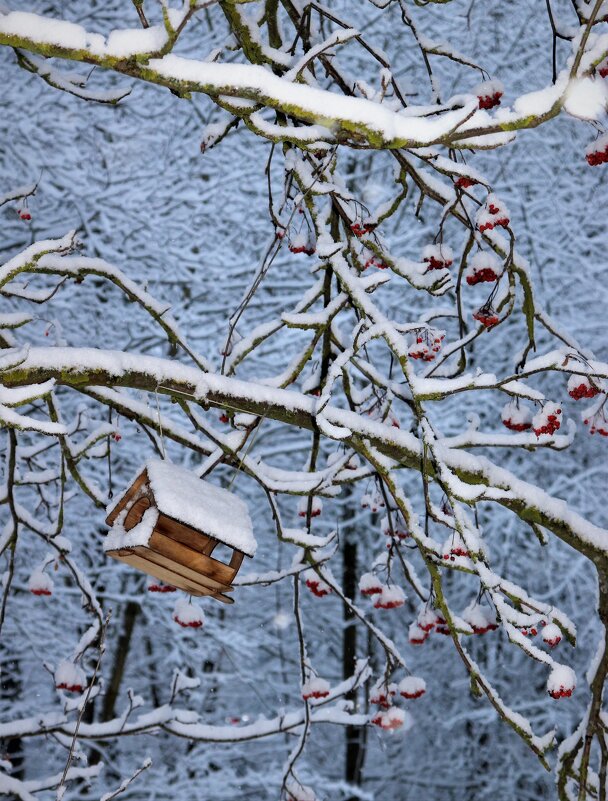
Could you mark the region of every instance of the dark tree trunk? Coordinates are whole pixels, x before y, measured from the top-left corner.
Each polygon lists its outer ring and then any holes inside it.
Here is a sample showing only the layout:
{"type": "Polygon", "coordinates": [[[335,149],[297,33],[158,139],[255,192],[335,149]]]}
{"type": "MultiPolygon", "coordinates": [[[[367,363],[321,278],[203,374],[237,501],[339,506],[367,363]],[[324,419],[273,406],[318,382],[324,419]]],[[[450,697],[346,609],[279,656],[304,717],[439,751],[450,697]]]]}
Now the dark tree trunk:
{"type": "MultiPolygon", "coordinates": [[[[121,632],[116,647],[111,675],[103,701],[101,713],[101,721],[107,721],[112,719],[115,713],[115,708],[123,678],[126,662],[129,652],[136,620],[140,612],[139,604],[130,600],[126,605],[123,617],[121,632]]],[[[97,764],[101,758],[100,750],[94,749],[91,754],[89,760],[89,764],[97,764]]]]}
{"type": "MultiPolygon", "coordinates": [[[[20,678],[20,665],[18,660],[9,660],[3,664],[2,677],[0,685],[0,698],[3,702],[2,706],[15,704],[20,697],[22,689],[20,678]]],[[[0,759],[7,759],[12,764],[11,776],[16,779],[21,780],[25,779],[25,771],[24,756],[21,739],[15,738],[0,741],[0,759]]]]}
{"type": "MultiPolygon", "coordinates": [[[[365,746],[364,731],[361,727],[347,726],[345,730],[346,743],[345,764],[345,781],[356,788],[362,784],[362,772],[365,754],[365,746]]],[[[357,564],[358,559],[357,550],[357,544],[347,528],[343,532],[343,587],[345,596],[353,600],[356,596],[358,575],[357,564]]],[[[343,644],[343,678],[350,677],[354,672],[357,655],[357,633],[356,620],[350,608],[344,605],[343,610],[344,627],[343,644]]],[[[346,696],[348,700],[356,702],[356,690],[346,696]]],[[[345,801],[357,801],[357,796],[351,796],[345,801]]]]}

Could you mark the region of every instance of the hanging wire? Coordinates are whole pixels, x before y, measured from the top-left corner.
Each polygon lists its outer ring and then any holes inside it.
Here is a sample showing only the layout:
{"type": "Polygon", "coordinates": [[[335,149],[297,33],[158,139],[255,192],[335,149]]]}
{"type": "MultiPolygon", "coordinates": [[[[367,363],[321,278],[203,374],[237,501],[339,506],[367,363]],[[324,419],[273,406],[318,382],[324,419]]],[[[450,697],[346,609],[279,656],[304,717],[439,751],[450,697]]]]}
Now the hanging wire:
{"type": "MultiPolygon", "coordinates": [[[[107,458],[108,480],[108,498],[111,500],[113,497],[112,465],[111,460],[111,436],[112,435],[108,434],[107,441],[107,458]]],[[[108,407],[108,422],[112,425],[112,411],[111,407],[108,407]]]]}
{"type": "MultiPolygon", "coordinates": [[[[241,469],[245,459],[258,437],[262,424],[266,418],[267,411],[261,416],[259,424],[244,453],[240,460],[236,470],[227,489],[230,490],[241,469]]],[[[159,384],[155,390],[156,404],[157,408],[158,424],[161,441],[161,447],[164,460],[165,458],[165,452],[164,439],[159,406],[158,393],[158,389],[171,389],[159,384]]],[[[223,403],[222,406],[233,411],[251,415],[249,411],[223,403]]],[[[197,398],[194,394],[180,391],[179,394],[195,399],[197,398]]]]}
{"type": "Polygon", "coordinates": [[[155,390],[155,395],[157,414],[158,426],[160,438],[161,451],[163,460],[166,460],[166,453],[164,440],[164,436],[161,417],[159,400],[158,393],[159,386],[158,384],[155,390]]]}
{"type": "Polygon", "coordinates": [[[266,416],[266,412],[261,418],[256,430],[253,436],[249,442],[246,449],[241,458],[238,466],[232,478],[228,487],[228,491],[231,489],[236,479],[249,452],[256,441],[266,416]]]}

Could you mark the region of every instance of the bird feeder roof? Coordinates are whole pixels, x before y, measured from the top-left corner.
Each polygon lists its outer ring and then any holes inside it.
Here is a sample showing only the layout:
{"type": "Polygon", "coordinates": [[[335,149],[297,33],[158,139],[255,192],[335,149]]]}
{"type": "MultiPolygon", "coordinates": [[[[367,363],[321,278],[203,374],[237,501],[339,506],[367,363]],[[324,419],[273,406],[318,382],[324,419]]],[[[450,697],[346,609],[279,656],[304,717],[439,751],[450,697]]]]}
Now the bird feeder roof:
{"type": "Polygon", "coordinates": [[[250,556],[254,555],[257,547],[247,506],[243,500],[231,492],[199,478],[191,471],[167,461],[151,459],[139,470],[139,475],[146,471],[150,488],[154,496],[155,504],[160,513],[216,539],[225,544],[250,556]]]}

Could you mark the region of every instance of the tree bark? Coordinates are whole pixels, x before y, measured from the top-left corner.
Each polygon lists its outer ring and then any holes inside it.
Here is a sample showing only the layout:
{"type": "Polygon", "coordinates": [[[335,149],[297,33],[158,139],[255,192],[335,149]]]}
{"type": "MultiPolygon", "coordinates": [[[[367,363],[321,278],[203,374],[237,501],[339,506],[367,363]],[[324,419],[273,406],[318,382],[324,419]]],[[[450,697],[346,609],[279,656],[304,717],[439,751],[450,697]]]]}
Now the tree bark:
{"type": "MultiPolygon", "coordinates": [[[[358,572],[358,547],[350,521],[352,517],[352,491],[349,487],[346,502],[347,516],[343,530],[343,566],[342,585],[345,596],[353,601],[356,597],[358,572]]],[[[346,782],[353,787],[360,787],[362,783],[362,775],[365,756],[365,731],[363,727],[345,726],[345,753],[344,776],[346,782]]],[[[350,606],[343,604],[343,621],[342,666],[343,680],[355,674],[355,665],[357,657],[357,635],[356,618],[350,606]]],[[[346,695],[346,699],[356,704],[357,694],[355,689],[346,695]]],[[[358,801],[358,796],[350,795],[344,801],[358,801]]]]}

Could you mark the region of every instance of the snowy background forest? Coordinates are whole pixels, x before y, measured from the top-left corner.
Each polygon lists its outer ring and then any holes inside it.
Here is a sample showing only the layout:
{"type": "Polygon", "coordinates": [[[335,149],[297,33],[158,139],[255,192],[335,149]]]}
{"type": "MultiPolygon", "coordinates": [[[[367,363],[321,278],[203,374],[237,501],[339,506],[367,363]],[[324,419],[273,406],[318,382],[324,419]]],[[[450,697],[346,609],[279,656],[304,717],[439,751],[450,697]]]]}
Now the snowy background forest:
{"type": "MultiPolygon", "coordinates": [[[[99,0],[14,0],[0,10],[0,214],[0,371],[0,522],[3,586],[0,614],[0,794],[16,799],[253,800],[533,801],[554,798],[605,799],[608,719],[601,710],[602,688],[589,687],[605,655],[598,577],[608,587],[604,383],[608,378],[607,165],[590,166],[585,154],[604,147],[608,85],[608,8],[600,2],[345,0],[199,3],[173,51],[204,62],[263,64],[270,76],[307,73],[305,52],[319,44],[354,95],[390,107],[457,115],[488,77],[502,81],[478,91],[503,92],[500,105],[474,118],[481,130],[528,92],[547,90],[524,105],[530,118],[543,114],[547,93],[580,48],[587,81],[552,119],[518,125],[522,130],[448,142],[454,122],[411,148],[324,135],[323,121],[299,147],[295,132],[310,131],[311,119],[270,104],[243,121],[246,99],[166,88],[117,66],[43,48],[61,44],[63,33],[32,17],[9,22],[12,10],[68,20],[96,33],[141,27],[163,32],[163,8],[178,17],[178,2],[99,0]],[[243,498],[249,505],[258,550],[238,574],[232,607],[202,597],[203,627],[181,627],[174,609],[185,593],[149,593],[149,577],[104,554],[105,512],[149,458],[164,456],[243,498]],[[450,453],[471,453],[552,496],[552,504],[530,490],[524,504],[547,512],[541,520],[500,502],[498,490],[474,497],[475,480],[459,479],[450,453]],[[471,247],[492,250],[505,273],[494,301],[501,324],[478,327],[471,316],[493,285],[467,285],[471,247]],[[162,391],[178,363],[219,375],[215,402],[199,405],[186,393],[162,391]],[[544,423],[554,400],[564,413],[558,433],[517,432],[502,425],[503,408],[517,399],[544,423]],[[66,368],[70,350],[86,348],[141,355],[132,364],[149,381],[91,381],[112,370],[79,350],[66,368]],[[509,226],[484,233],[447,213],[459,203],[475,219],[489,187],[509,212],[509,226]],[[265,387],[273,410],[284,404],[281,387],[298,393],[290,418],[244,403],[249,387],[265,387]],[[424,678],[427,692],[413,700],[397,695],[384,708],[373,700],[409,676],[424,678]],[[54,249],[18,276],[35,242],[64,239],[75,229],[79,245],[54,249]],[[394,456],[416,436],[435,473],[394,456]],[[426,257],[446,258],[438,232],[454,252],[451,270],[415,270],[426,257]],[[441,365],[411,355],[445,331],[441,365]],[[351,221],[344,267],[326,243],[351,221]],[[374,218],[369,209],[385,209],[374,243],[352,227],[374,218]],[[583,375],[592,401],[568,396],[570,371],[583,375]],[[303,701],[301,692],[317,675],[331,694],[303,701]],[[291,425],[302,403],[312,404],[315,426],[291,425]],[[358,439],[345,434],[345,408],[361,419],[358,439]],[[57,689],[61,663],[83,692],[57,689]],[[534,365],[512,392],[494,384],[534,365]],[[411,634],[425,612],[434,618],[431,636],[411,634]],[[395,336],[409,343],[409,366],[402,372],[395,336]],[[333,418],[313,408],[318,394],[337,408],[333,418]],[[571,696],[552,698],[551,670],[571,696]],[[302,187],[313,174],[325,188],[318,195],[302,187]],[[534,311],[526,306],[526,274],[534,284],[534,311]],[[240,400],[222,377],[242,379],[240,400]],[[477,615],[487,615],[491,630],[480,636],[477,615]],[[533,312],[536,350],[526,349],[533,312]],[[21,391],[54,377],[56,387],[21,391]],[[155,375],[150,356],[170,365],[155,375]],[[327,324],[328,295],[338,301],[327,324]]],[[[319,63],[306,81],[340,94],[339,80],[319,63]]]]}

